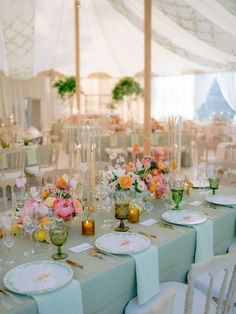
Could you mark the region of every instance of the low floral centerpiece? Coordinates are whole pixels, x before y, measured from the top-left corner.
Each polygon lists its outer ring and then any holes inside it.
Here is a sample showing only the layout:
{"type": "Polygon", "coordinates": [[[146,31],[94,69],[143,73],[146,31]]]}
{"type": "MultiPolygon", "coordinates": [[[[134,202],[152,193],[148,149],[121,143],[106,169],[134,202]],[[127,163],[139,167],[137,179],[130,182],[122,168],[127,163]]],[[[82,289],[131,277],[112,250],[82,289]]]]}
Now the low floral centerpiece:
{"type": "Polygon", "coordinates": [[[115,206],[115,217],[121,220],[121,225],[115,230],[120,231],[127,231],[129,227],[125,227],[123,220],[127,219],[129,204],[132,196],[148,191],[158,198],[159,198],[165,194],[167,187],[167,181],[165,175],[170,172],[166,162],[166,150],[154,150],[152,156],[145,157],[140,161],[126,163],[123,157],[113,154],[110,158],[115,160],[115,166],[109,168],[102,178],[102,182],[107,189],[111,192],[114,198],[115,206]]]}

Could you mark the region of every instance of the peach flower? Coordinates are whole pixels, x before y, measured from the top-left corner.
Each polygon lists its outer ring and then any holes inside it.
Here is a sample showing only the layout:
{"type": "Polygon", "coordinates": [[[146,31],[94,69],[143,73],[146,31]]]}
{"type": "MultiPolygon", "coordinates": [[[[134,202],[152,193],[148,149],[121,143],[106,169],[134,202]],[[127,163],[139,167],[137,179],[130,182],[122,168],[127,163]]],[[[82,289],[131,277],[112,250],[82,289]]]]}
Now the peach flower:
{"type": "Polygon", "coordinates": [[[120,177],[119,180],[119,184],[122,189],[128,189],[130,188],[132,184],[132,180],[130,176],[128,175],[124,175],[120,177]]]}

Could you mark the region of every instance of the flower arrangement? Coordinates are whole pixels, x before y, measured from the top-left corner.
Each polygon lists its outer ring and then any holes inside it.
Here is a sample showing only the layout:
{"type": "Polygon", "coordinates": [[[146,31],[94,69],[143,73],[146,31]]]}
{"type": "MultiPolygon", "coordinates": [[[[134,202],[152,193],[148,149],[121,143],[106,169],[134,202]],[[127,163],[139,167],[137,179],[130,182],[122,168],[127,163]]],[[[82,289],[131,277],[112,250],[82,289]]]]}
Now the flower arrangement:
{"type": "Polygon", "coordinates": [[[23,213],[30,210],[36,203],[40,208],[40,209],[45,211],[45,215],[43,215],[42,211],[42,217],[47,215],[46,213],[50,213],[50,214],[63,219],[67,220],[77,215],[81,215],[83,211],[82,200],[77,196],[80,188],[80,183],[76,179],[72,178],[71,179],[66,175],[62,175],[64,176],[59,177],[55,184],[48,183],[43,187],[42,192],[40,196],[36,196],[33,190],[35,188],[31,188],[30,195],[33,197],[26,201],[23,209],[23,213]]]}
{"type": "MultiPolygon", "coordinates": [[[[157,197],[161,197],[166,191],[167,187],[167,183],[166,179],[165,174],[169,173],[169,169],[166,163],[166,159],[167,155],[165,150],[154,150],[152,156],[144,157],[141,161],[137,160],[136,162],[130,162],[127,164],[124,163],[124,159],[120,156],[116,159],[116,163],[114,167],[110,167],[103,177],[102,182],[110,191],[114,193],[121,190],[128,190],[140,193],[148,190],[152,193],[157,197]]],[[[115,159],[113,155],[111,159],[115,159]]]]}
{"type": "MultiPolygon", "coordinates": [[[[157,150],[153,150],[153,155],[151,156],[144,157],[138,167],[138,173],[144,180],[147,186],[147,188],[155,197],[159,198],[165,194],[167,187],[167,182],[166,177],[165,175],[169,173],[169,168],[167,165],[166,161],[167,157],[167,153],[166,150],[155,149],[157,150]]],[[[135,163],[139,163],[138,161],[135,163]]]]}

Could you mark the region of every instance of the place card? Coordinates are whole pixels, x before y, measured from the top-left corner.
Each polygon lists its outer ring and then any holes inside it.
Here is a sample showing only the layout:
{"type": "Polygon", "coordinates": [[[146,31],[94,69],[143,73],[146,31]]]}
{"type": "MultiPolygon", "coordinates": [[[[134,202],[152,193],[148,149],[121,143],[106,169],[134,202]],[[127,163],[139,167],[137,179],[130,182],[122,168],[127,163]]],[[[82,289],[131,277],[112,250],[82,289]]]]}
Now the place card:
{"type": "Polygon", "coordinates": [[[93,246],[87,243],[84,243],[82,244],[68,249],[74,253],[78,253],[89,249],[93,247],[93,246]]]}
{"type": "Polygon", "coordinates": [[[188,204],[196,207],[201,205],[203,203],[200,201],[193,201],[195,202],[190,202],[192,203],[188,204]]]}
{"type": "Polygon", "coordinates": [[[142,225],[146,226],[150,226],[158,222],[156,221],[158,220],[153,219],[150,219],[146,220],[140,223],[142,225]]]}

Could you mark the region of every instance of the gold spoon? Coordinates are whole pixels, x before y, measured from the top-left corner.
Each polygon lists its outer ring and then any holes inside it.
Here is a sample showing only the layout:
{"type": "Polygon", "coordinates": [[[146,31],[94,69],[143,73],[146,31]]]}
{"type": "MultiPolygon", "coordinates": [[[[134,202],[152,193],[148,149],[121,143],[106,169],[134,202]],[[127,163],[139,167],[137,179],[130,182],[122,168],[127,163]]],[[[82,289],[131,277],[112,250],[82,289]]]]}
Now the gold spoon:
{"type": "Polygon", "coordinates": [[[93,257],[96,257],[100,259],[102,259],[104,258],[96,253],[98,253],[96,249],[94,248],[92,248],[92,249],[88,251],[88,254],[93,257]]]}

